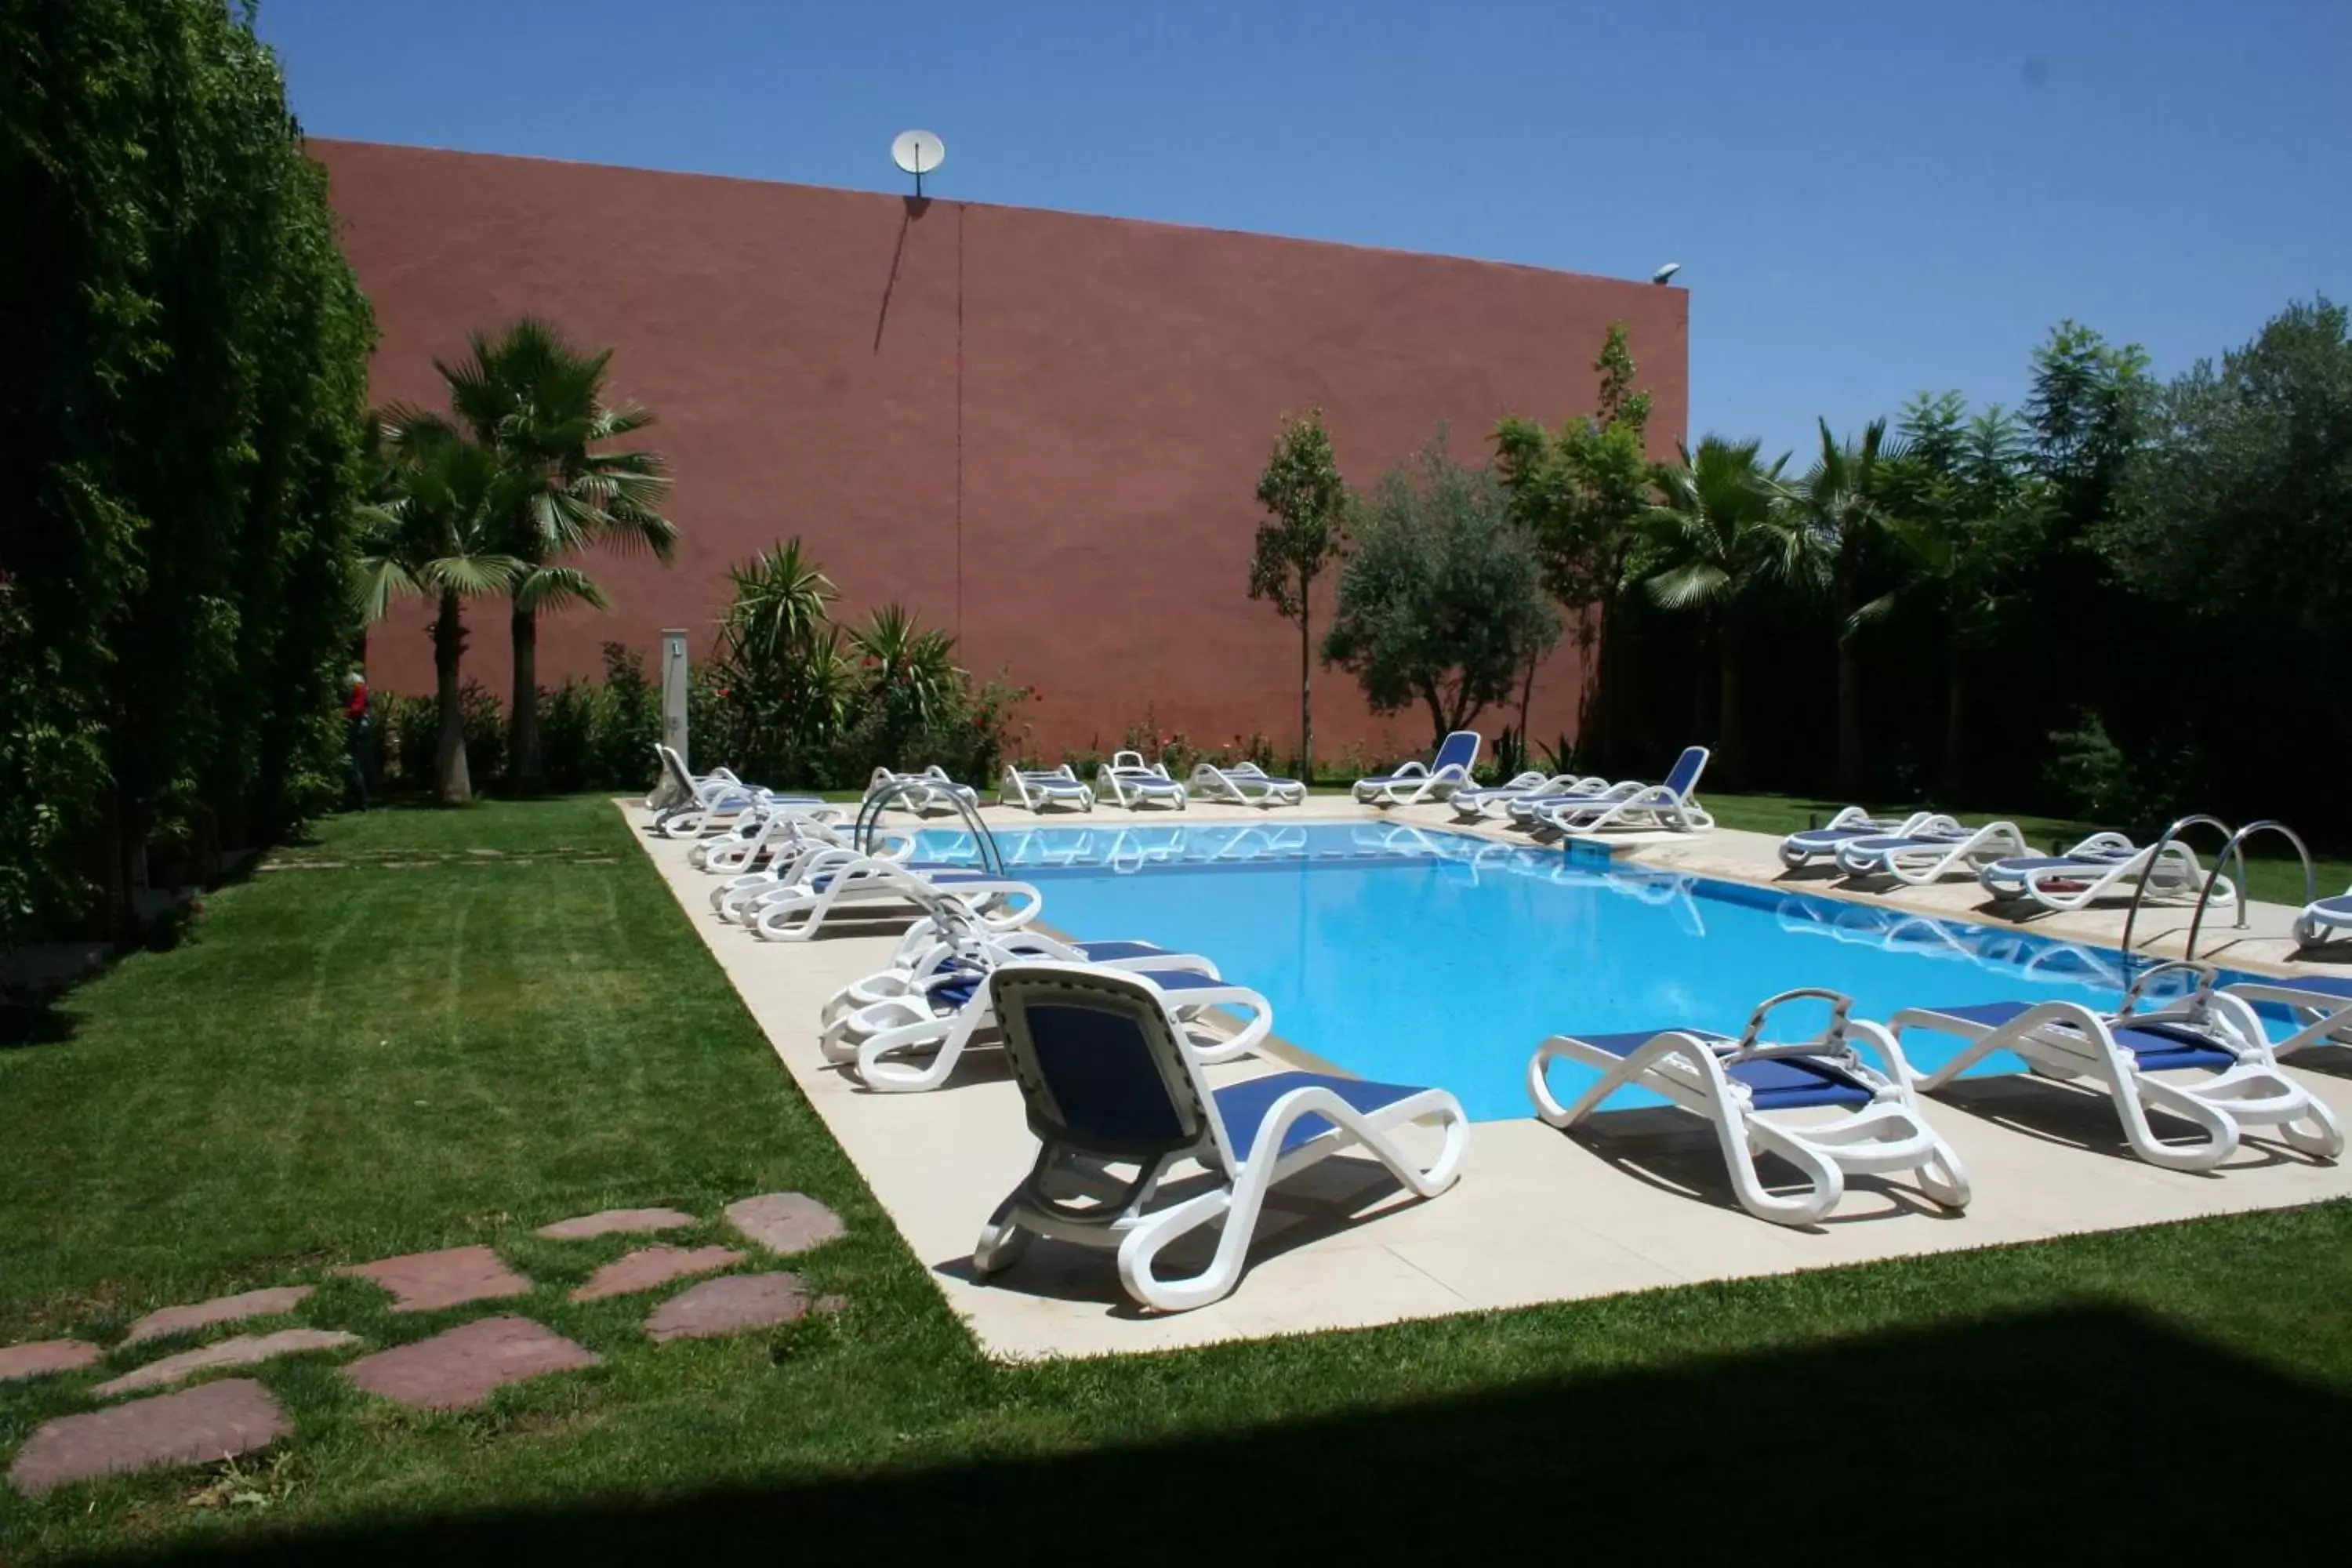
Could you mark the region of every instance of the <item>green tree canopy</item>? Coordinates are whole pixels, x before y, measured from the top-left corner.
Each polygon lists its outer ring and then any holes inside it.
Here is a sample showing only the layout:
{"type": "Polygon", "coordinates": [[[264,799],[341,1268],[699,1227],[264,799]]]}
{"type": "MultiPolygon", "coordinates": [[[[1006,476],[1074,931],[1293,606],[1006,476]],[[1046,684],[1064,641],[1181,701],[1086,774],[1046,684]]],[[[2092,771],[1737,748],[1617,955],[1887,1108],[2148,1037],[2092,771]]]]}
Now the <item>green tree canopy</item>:
{"type": "Polygon", "coordinates": [[[1344,554],[1349,498],[1318,409],[1287,417],[1256,487],[1256,498],[1268,514],[1255,533],[1248,589],[1251,598],[1270,600],[1278,613],[1299,626],[1301,724],[1298,764],[1302,778],[1313,777],[1311,596],[1316,579],[1344,554]]]}
{"type": "Polygon", "coordinates": [[[1503,487],[1491,469],[1467,468],[1447,456],[1443,432],[1412,460],[1386,471],[1356,510],[1352,549],[1339,579],[1337,614],[1323,646],[1326,661],[1354,673],[1374,711],[1393,713],[1417,701],[1426,707],[1436,737],[1466,726],[1487,706],[1509,700],[1526,662],[1555,646],[1561,627],[1543,589],[1541,563],[1530,535],[1513,520],[1503,487]]]}
{"type": "Polygon", "coordinates": [[[1556,431],[1516,415],[1501,419],[1495,433],[1497,471],[1515,518],[1531,537],[1538,552],[1546,588],[1570,617],[1579,648],[1599,655],[1586,665],[1599,689],[1586,717],[1600,732],[1593,752],[1607,756],[1614,750],[1616,661],[1609,645],[1619,601],[1630,580],[1629,569],[1642,539],[1639,519],[1654,499],[1645,436],[1653,404],[1649,393],[1633,391],[1635,370],[1625,323],[1612,323],[1593,366],[1600,381],[1594,413],[1567,416],[1556,431]]]}

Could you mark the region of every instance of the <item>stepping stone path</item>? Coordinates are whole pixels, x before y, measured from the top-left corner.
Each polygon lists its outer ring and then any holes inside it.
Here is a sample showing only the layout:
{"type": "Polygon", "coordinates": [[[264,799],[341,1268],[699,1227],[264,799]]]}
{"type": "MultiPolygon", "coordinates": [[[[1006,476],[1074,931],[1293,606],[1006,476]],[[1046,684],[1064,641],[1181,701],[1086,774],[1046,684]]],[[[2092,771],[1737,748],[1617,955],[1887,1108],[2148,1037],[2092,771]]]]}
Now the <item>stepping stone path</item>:
{"type": "Polygon", "coordinates": [[[180,1381],[194,1373],[215,1367],[253,1364],[280,1355],[299,1352],[339,1348],[361,1342],[358,1336],[345,1331],[297,1328],[257,1336],[242,1335],[160,1359],[100,1384],[95,1392],[103,1396],[162,1386],[180,1381]]]}
{"type": "Polygon", "coordinates": [[[338,1269],[339,1273],[373,1280],[395,1297],[392,1310],[404,1313],[431,1310],[480,1300],[508,1298],[528,1293],[530,1282],[507,1267],[489,1246],[474,1246],[398,1257],[338,1269]]]}
{"type": "Polygon", "coordinates": [[[290,1433],[291,1424],[263,1385],[249,1379],[225,1379],[193,1389],[49,1422],[32,1434],[10,1468],[10,1479],[21,1492],[37,1497],[58,1486],[100,1475],[156,1466],[211,1462],[258,1449],[290,1433]]]}
{"type": "Polygon", "coordinates": [[[0,1382],[75,1370],[96,1362],[101,1353],[97,1344],[68,1338],[21,1343],[0,1348],[0,1382]]]}
{"type": "Polygon", "coordinates": [[[673,1340],[720,1337],[797,1321],[813,1310],[830,1312],[843,1305],[837,1297],[813,1301],[800,1278],[786,1271],[715,1279],[693,1287],[663,1303],[646,1321],[645,1331],[656,1344],[673,1340]]]}
{"type": "Polygon", "coordinates": [[[122,1343],[128,1345],[181,1331],[208,1327],[217,1323],[289,1312],[313,1293],[313,1287],[296,1286],[257,1289],[184,1305],[167,1308],[148,1314],[131,1324],[122,1343]]]}
{"type": "Polygon", "coordinates": [[[509,1315],[473,1321],[417,1342],[360,1358],[344,1369],[352,1381],[364,1389],[402,1404],[446,1411],[478,1404],[499,1386],[550,1373],[598,1364],[601,1357],[530,1319],[509,1315]]]}
{"type": "Polygon", "coordinates": [[[809,1249],[845,1234],[845,1226],[831,1209],[803,1194],[793,1192],[758,1195],[728,1205],[723,1213],[730,1224],[745,1237],[773,1253],[787,1256],[809,1249]]]}
{"type": "Polygon", "coordinates": [[[572,1301],[586,1301],[649,1289],[679,1278],[725,1268],[743,1260],[742,1252],[719,1245],[687,1249],[665,1245],[637,1249],[599,1268],[586,1284],[571,1293],[572,1301]]]}
{"type": "Polygon", "coordinates": [[[657,1207],[638,1209],[613,1209],[571,1218],[541,1227],[534,1233],[541,1238],[565,1240],[583,1239],[617,1232],[656,1232],[692,1226],[696,1217],[673,1208],[657,1207]]]}

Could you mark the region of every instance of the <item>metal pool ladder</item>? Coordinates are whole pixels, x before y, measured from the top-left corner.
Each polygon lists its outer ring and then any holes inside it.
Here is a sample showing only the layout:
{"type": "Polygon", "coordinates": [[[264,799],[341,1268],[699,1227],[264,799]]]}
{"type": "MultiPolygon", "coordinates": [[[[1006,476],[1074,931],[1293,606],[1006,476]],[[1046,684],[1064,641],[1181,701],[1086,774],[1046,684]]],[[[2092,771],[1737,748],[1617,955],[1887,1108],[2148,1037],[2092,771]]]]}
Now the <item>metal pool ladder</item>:
{"type": "MultiPolygon", "coordinates": [[[[2306,905],[2316,898],[2315,868],[2305,844],[2294,830],[2277,819],[2262,818],[2232,830],[2229,825],[2211,816],[2192,813],[2173,822],[2153,846],[2147,868],[2152,874],[2161,863],[2164,849],[2189,828],[2208,825],[2222,833],[2226,840],[2205,880],[2193,910],[2182,962],[2194,963],[2196,945],[2206,910],[2219,885],[2224,868],[2234,857],[2238,872],[2234,884],[2237,908],[2234,929],[2246,930],[2247,873],[2244,843],[2265,830],[2284,837],[2295,847],[2305,871],[2306,905]]],[[[2133,933],[2138,913],[2154,878],[2144,874],[2137,883],[2121,942],[2126,975],[2134,960],[2133,933]]]]}
{"type": "MultiPolygon", "coordinates": [[[[852,830],[852,844],[861,851],[869,850],[883,811],[905,795],[919,789],[938,790],[938,781],[909,777],[893,780],[869,792],[862,801],[852,830]]],[[[975,805],[951,788],[942,792],[977,843],[982,868],[1000,878],[1007,876],[1006,864],[1001,847],[975,805]]]]}

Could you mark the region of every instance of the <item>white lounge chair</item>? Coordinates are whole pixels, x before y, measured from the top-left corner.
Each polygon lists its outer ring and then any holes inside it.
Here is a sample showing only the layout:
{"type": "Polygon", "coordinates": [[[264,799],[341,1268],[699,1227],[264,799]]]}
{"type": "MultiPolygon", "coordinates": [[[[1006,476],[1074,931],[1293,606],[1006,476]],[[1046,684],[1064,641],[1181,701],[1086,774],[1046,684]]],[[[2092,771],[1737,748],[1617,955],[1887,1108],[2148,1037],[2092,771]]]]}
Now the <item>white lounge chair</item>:
{"type": "Polygon", "coordinates": [[[1969,1202],[1969,1186],[1957,1154],[1927,1121],[1895,1037],[1877,1024],[1851,1018],[1851,999],[1834,992],[1796,989],[1770,998],[1756,1008],[1738,1039],[1692,1028],[1576,1037],[1558,1035],[1545,1041],[1528,1065],[1528,1088],[1544,1121],[1569,1129],[1625,1087],[1647,1089],[1712,1124],[1738,1201],[1751,1215],[1781,1225],[1811,1225],[1836,1208],[1850,1173],[1908,1172],[1937,1203],[1958,1211],[1969,1202]],[[1760,1033],[1773,1010],[1801,998],[1831,1003],[1830,1021],[1819,1035],[1789,1044],[1766,1041],[1760,1033]],[[1592,1086],[1565,1106],[1551,1093],[1547,1069],[1562,1058],[1595,1069],[1601,1075],[1592,1086]],[[1775,1193],[1757,1163],[1765,1153],[1780,1156],[1805,1177],[1801,1193],[1775,1193]],[[1792,1120],[1786,1113],[1826,1110],[1843,1114],[1792,1120]],[[1865,1062],[1859,1047],[1866,1047],[1879,1064],[1865,1062]]]}
{"type": "Polygon", "coordinates": [[[1430,764],[1409,761],[1393,773],[1359,779],[1353,786],[1353,798],[1360,803],[1386,806],[1415,805],[1425,800],[1442,801],[1470,783],[1470,774],[1484,741],[1476,731],[1458,731],[1445,736],[1430,764]]]}
{"type": "Polygon", "coordinates": [[[1163,805],[1183,811],[1188,799],[1184,784],[1171,778],[1163,763],[1146,763],[1139,752],[1125,750],[1118,752],[1098,770],[1097,799],[1108,798],[1123,808],[1135,809],[1149,805],[1163,805]]]}
{"type": "Polygon", "coordinates": [[[722,765],[703,775],[692,775],[676,750],[661,742],[654,743],[659,767],[655,785],[643,803],[649,812],[659,813],[697,799],[704,787],[742,787],[742,781],[722,765]]]}
{"type": "Polygon", "coordinates": [[[1033,812],[1041,812],[1049,805],[1075,805],[1091,813],[1097,802],[1095,793],[1079,779],[1066,763],[1053,770],[1024,770],[1009,765],[1005,768],[999,796],[1000,805],[1016,805],[1033,812]]]}
{"type": "Polygon", "coordinates": [[[1459,820],[1499,819],[1521,806],[1581,794],[1592,795],[1606,787],[1606,782],[1570,773],[1549,775],[1529,770],[1499,785],[1467,787],[1455,791],[1448,800],[1459,820]]]}
{"type": "Polygon", "coordinates": [[[1135,1301],[1163,1311],[1185,1310],[1221,1300],[1237,1286],[1263,1204],[1271,1185],[1326,1158],[1361,1148],[1377,1158],[1413,1194],[1432,1198],[1454,1183],[1467,1146],[1469,1121],[1449,1092],[1304,1072],[1279,1072],[1212,1089],[1163,993],[1145,978],[1064,964],[1016,964],[996,970],[990,982],[1012,1068],[1041,1148],[1031,1173],[996,1209],[981,1234],[971,1262],[981,1276],[995,1275],[1014,1262],[1034,1234],[1116,1251],[1120,1284],[1135,1301]],[[1162,1279],[1154,1266],[1169,1244],[1210,1226],[1219,1228],[1210,1262],[1192,1278],[1162,1279]],[[1433,1119],[1444,1128],[1444,1144],[1430,1163],[1416,1162],[1395,1136],[1407,1122],[1433,1119]],[[1206,1187],[1172,1196],[1162,1189],[1172,1167],[1195,1161],[1206,1171],[1206,1187]]]}
{"type": "MultiPolygon", "coordinates": [[[[2207,1171],[2232,1157],[2246,1126],[2275,1125],[2291,1147],[2319,1159],[2333,1160],[2343,1151],[2344,1134],[2330,1109],[2280,1069],[2251,1005],[2237,996],[2203,994],[2142,1008],[2137,986],[2117,1014],[2102,1016],[2073,1001],[2012,1002],[1897,1011],[1891,1022],[1898,1041],[1914,1029],[1954,1034],[1969,1042],[1953,1058],[1918,1081],[1919,1089],[1931,1093],[1995,1051],[2013,1051],[2040,1077],[2085,1083],[2110,1097],[2128,1145],[2139,1158],[2164,1169],[2207,1171]],[[2192,1142],[2167,1142],[2150,1122],[2151,1110],[2190,1123],[2203,1136],[2192,1142]],[[2202,1080],[2183,1082],[2155,1075],[2180,1071],[2204,1072],[2202,1080]]],[[[2143,973],[2140,986],[2158,972],[2143,973]]]]}
{"type": "Polygon", "coordinates": [[[887,967],[836,991],[823,1008],[819,1020],[828,1030],[840,1019],[873,1004],[919,993],[936,974],[960,965],[992,970],[1007,963],[1034,960],[1087,963],[1112,969],[1180,967],[1217,977],[1215,964],[1201,955],[1175,953],[1150,942],[1129,940],[1067,942],[1028,927],[1003,932],[990,930],[951,906],[917,921],[904,933],[887,967]]]}
{"type": "Polygon", "coordinates": [[[1009,963],[1060,962],[1140,976],[1158,989],[1187,1047],[1200,1062],[1214,1064],[1238,1059],[1256,1049],[1272,1027],[1272,1005],[1257,991],[1222,981],[1208,959],[1128,943],[1105,943],[1015,954],[1001,949],[972,958],[959,957],[908,994],[870,1004],[829,1025],[819,1044],[829,1060],[853,1068],[868,1089],[890,1093],[928,1091],[947,1082],[974,1035],[996,1023],[988,976],[1009,963]],[[1245,1013],[1247,1021],[1229,1034],[1211,1022],[1212,1010],[1245,1013]]]}
{"type": "Polygon", "coordinates": [[[1191,793],[1203,801],[1224,801],[1264,807],[1303,804],[1308,793],[1307,785],[1299,780],[1268,775],[1253,761],[1222,767],[1206,760],[1196,765],[1190,781],[1191,793]]]}
{"type": "Polygon", "coordinates": [[[1982,867],[2005,857],[2027,854],[2031,849],[2021,829],[2013,822],[1999,821],[1972,829],[1947,819],[1948,826],[1936,824],[1936,830],[1855,838],[1837,847],[1836,857],[1840,868],[1850,877],[1889,876],[1910,886],[1929,886],[1956,871],[1972,876],[1982,867]]]}
{"type": "Polygon", "coordinates": [[[1034,884],[967,869],[916,869],[896,860],[866,857],[824,868],[806,881],[762,900],[749,924],[761,940],[799,942],[812,939],[836,910],[865,916],[891,913],[897,906],[908,906],[917,914],[933,914],[952,902],[991,930],[1006,931],[1029,923],[1042,908],[1042,896],[1034,884]]]}
{"type": "Polygon", "coordinates": [[[2315,1047],[2335,1047],[2352,1054],[2352,975],[2303,973],[2285,977],[2265,976],[2223,984],[2220,991],[2252,1005],[2271,1005],[2285,1009],[2293,1024],[2288,1037],[2269,1042],[2273,1055],[2283,1058],[2315,1047]]]}
{"type": "Polygon", "coordinates": [[[840,820],[842,809],[814,795],[781,795],[763,787],[747,784],[723,768],[698,778],[688,773],[676,750],[658,743],[656,748],[670,787],[667,793],[674,803],[656,809],[647,830],[665,837],[702,837],[731,831],[747,819],[761,819],[772,813],[781,812],[824,821],[840,820]]]}
{"type": "Polygon", "coordinates": [[[1860,805],[1847,805],[1823,826],[1792,832],[1782,839],[1779,852],[1785,868],[1798,869],[1816,860],[1834,860],[1843,846],[1865,837],[1908,837],[1922,835],[1965,836],[1967,830],[1953,818],[1923,810],[1898,820],[1874,816],[1860,805]]]}
{"type": "Polygon", "coordinates": [[[755,924],[760,910],[771,903],[803,897],[806,886],[835,868],[885,860],[923,871],[969,869],[934,862],[914,866],[915,839],[901,834],[877,835],[862,845],[836,829],[822,826],[793,828],[791,837],[772,847],[765,867],[730,876],[711,890],[709,900],[719,918],[732,923],[755,924]]]}
{"type": "Polygon", "coordinates": [[[2294,934],[2298,946],[2305,947],[2319,946],[2335,940],[2339,932],[2352,931],[2352,889],[2344,894],[2315,900],[2301,910],[2294,922],[2294,934]]]}
{"type": "Polygon", "coordinates": [[[955,782],[941,765],[934,763],[917,773],[898,773],[878,765],[869,779],[864,800],[870,805],[882,792],[889,791],[891,804],[923,816],[954,811],[959,802],[977,808],[980,795],[974,787],[955,782]]]}
{"type": "MultiPolygon", "coordinates": [[[[1997,900],[2033,903],[2058,912],[2084,909],[2098,900],[2144,883],[2150,898],[2196,898],[2205,880],[2204,870],[2189,847],[2177,839],[2167,841],[2159,857],[2154,846],[2142,848],[2123,834],[2103,831],[2081,841],[2059,856],[2009,856],[1979,868],[1978,879],[1997,900]]],[[[2225,900],[2235,897],[2234,885],[2225,878],[2215,880],[2216,897],[2225,900]]]]}
{"type": "Polygon", "coordinates": [[[1691,746],[1683,751],[1666,779],[1655,786],[1631,782],[1615,784],[1601,795],[1567,796],[1534,803],[1535,820],[1562,834],[1596,834],[1618,828],[1702,832],[1713,829],[1715,820],[1698,803],[1695,791],[1711,753],[1706,747],[1691,746]]]}

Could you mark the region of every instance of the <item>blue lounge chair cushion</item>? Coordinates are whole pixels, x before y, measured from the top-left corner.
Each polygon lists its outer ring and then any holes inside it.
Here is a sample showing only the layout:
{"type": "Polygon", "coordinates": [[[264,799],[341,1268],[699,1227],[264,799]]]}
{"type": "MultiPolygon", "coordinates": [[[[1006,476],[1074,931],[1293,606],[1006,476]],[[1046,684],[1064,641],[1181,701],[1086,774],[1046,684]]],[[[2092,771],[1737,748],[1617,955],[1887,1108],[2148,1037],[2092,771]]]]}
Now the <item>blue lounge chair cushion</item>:
{"type": "Polygon", "coordinates": [[[1167,951],[1152,943],[1134,941],[1098,941],[1076,942],[1072,944],[1089,963],[1105,963],[1161,954],[1167,951]]]}
{"type": "Polygon", "coordinates": [[[1831,847],[1859,838],[1877,836],[1882,830],[1876,826],[1810,828],[1794,832],[1787,836],[1784,842],[1794,845],[1831,847]]]}
{"type": "MultiPolygon", "coordinates": [[[[1297,1071],[1272,1074],[1214,1090],[1213,1099],[1238,1161],[1248,1162],[1267,1111],[1279,1098],[1296,1089],[1312,1086],[1325,1087],[1359,1110],[1370,1112],[1423,1091],[1421,1088],[1297,1071]]],[[[1333,1130],[1333,1123],[1321,1115],[1301,1116],[1285,1131],[1278,1155],[1333,1130]]]]}
{"type": "MultiPolygon", "coordinates": [[[[2117,1043],[2132,1053],[2137,1066],[2151,1071],[2190,1067],[2225,1068],[2236,1064],[2236,1055],[2215,1045],[2200,1033],[2175,1024],[2162,1023],[2117,1026],[2110,1020],[2110,1030],[2117,1043]]],[[[2034,1004],[2005,1002],[1933,1009],[1937,1013],[1997,1027],[2017,1017],[2034,1004]]]]}
{"type": "Polygon", "coordinates": [[[2319,899],[2308,906],[2310,910],[2333,918],[2352,920],[2352,893],[2319,899]]]}
{"type": "MultiPolygon", "coordinates": [[[[975,965],[957,964],[952,971],[956,978],[933,984],[927,993],[935,1002],[958,1010],[970,1004],[986,981],[988,972],[975,965]]],[[[1150,943],[1129,942],[1104,942],[1075,944],[1092,962],[1151,955],[1166,952],[1150,943]]],[[[1165,992],[1223,985],[1226,983],[1196,973],[1178,971],[1139,975],[1165,992]]]]}
{"type": "Polygon", "coordinates": [[[1129,1146],[1181,1140],[1185,1131],[1143,1037],[1131,1018],[1089,1006],[1040,1003],[1028,1006],[1026,1016],[1037,1062],[1065,1131],[1081,1145],[1129,1146]]]}
{"type": "MultiPolygon", "coordinates": [[[[1749,1089],[1751,1105],[1759,1111],[1824,1106],[1864,1106],[1875,1098],[1870,1087],[1831,1063],[1811,1057],[1778,1057],[1729,1065],[1726,1076],[1749,1089]]],[[[1622,1058],[1649,1044],[1661,1030],[1578,1037],[1585,1044],[1622,1058]]],[[[1685,1030],[1706,1041],[1726,1047],[1735,1044],[1729,1038],[1706,1031],[1685,1030]]]]}

